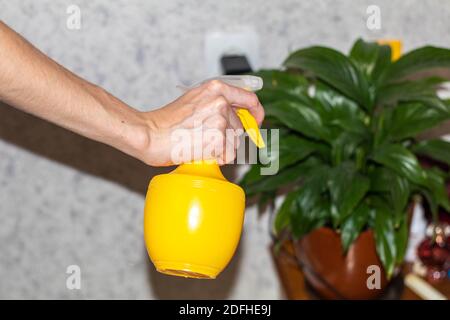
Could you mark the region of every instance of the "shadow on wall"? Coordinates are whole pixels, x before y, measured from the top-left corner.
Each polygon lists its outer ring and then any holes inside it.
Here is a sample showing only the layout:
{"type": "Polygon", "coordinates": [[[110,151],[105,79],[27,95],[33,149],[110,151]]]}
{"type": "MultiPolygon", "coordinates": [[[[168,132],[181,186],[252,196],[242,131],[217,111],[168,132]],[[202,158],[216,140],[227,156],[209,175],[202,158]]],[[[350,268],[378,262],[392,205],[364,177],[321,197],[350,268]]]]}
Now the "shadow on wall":
{"type": "Polygon", "coordinates": [[[118,183],[133,191],[145,194],[149,180],[153,175],[169,171],[167,168],[162,169],[152,168],[137,160],[110,147],[83,137],[4,104],[0,104],[0,139],[32,152],[38,155],[74,168],[81,171],[118,183]]]}
{"type": "MultiPolygon", "coordinates": [[[[74,168],[80,171],[117,183],[130,190],[145,195],[149,181],[154,175],[170,171],[173,168],[153,168],[113,148],[88,139],[4,104],[0,103],[0,139],[36,154],[49,159],[74,168]]],[[[241,249],[238,249],[236,254],[231,263],[218,279],[213,281],[184,279],[176,277],[167,276],[156,272],[149,259],[145,259],[148,263],[148,271],[151,289],[156,298],[173,299],[223,299],[228,297],[238,272],[241,249]]],[[[231,166],[223,168],[224,174],[231,180],[234,176],[234,171],[231,166]]],[[[142,252],[146,257],[148,253],[142,252]]]]}

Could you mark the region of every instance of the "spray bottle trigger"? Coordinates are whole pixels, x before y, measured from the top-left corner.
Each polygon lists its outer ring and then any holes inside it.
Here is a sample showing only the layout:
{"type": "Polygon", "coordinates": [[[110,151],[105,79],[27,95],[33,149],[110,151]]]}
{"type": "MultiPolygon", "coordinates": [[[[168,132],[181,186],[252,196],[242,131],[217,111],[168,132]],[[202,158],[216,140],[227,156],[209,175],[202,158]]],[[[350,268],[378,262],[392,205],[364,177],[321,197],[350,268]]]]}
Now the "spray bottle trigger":
{"type": "Polygon", "coordinates": [[[236,113],[241,121],[244,128],[247,133],[252,141],[253,141],[258,148],[264,148],[265,144],[260,132],[258,125],[255,119],[250,113],[247,109],[241,108],[237,108],[236,113]]]}

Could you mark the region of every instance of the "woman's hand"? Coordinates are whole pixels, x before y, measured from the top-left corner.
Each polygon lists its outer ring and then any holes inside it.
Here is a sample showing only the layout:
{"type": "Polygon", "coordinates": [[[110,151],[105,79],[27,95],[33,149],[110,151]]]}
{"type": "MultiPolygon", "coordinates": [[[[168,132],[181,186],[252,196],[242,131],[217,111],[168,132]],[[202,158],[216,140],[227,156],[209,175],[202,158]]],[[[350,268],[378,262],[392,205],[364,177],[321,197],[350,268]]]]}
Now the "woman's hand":
{"type": "Polygon", "coordinates": [[[139,152],[138,157],[143,161],[154,166],[166,166],[190,161],[215,159],[220,165],[234,161],[236,154],[236,150],[239,145],[239,135],[243,132],[241,123],[235,112],[236,107],[248,109],[260,125],[264,117],[264,111],[255,94],[239,88],[231,86],[217,80],[212,80],[187,92],[175,101],[159,109],[141,115],[146,120],[149,139],[149,144],[139,152]]]}

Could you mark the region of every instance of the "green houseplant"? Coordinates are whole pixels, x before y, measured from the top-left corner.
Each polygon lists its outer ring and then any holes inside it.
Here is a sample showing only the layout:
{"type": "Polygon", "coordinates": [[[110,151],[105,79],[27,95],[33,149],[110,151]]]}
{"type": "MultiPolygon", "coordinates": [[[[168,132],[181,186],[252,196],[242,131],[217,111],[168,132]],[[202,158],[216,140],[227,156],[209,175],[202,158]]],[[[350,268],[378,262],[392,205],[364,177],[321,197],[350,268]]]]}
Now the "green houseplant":
{"type": "Polygon", "coordinates": [[[326,226],[339,233],[344,255],[363,230],[373,230],[377,252],[388,278],[392,276],[396,267],[403,261],[408,239],[408,205],[413,194],[421,194],[426,198],[435,214],[440,206],[449,212],[450,207],[444,181],[449,173],[436,167],[423,168],[416,156],[423,155],[450,164],[450,143],[439,140],[417,141],[418,134],[450,118],[450,102],[437,97],[436,91],[444,79],[431,76],[429,72],[436,68],[450,68],[450,50],[427,46],[409,52],[396,61],[391,61],[391,48],[357,39],[348,55],[326,47],[315,46],[295,51],[284,61],[282,70],[263,70],[256,73],[264,79],[264,88],[257,93],[266,111],[266,127],[280,129],[278,153],[274,146],[269,146],[269,157],[279,159],[279,173],[269,176],[260,175],[261,164],[253,165],[241,181],[248,196],[258,195],[261,205],[272,198],[283,189],[288,191],[275,216],[274,229],[277,234],[287,233],[295,239],[300,239],[317,228],[326,226]]]}

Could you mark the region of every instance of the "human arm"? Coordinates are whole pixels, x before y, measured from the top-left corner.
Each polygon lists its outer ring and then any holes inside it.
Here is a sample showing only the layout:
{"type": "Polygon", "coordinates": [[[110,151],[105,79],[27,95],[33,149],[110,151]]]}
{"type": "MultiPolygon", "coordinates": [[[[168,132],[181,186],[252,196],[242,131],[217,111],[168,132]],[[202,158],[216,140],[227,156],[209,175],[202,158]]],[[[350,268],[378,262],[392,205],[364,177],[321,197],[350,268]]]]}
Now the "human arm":
{"type": "MultiPolygon", "coordinates": [[[[253,114],[259,123],[263,120],[264,111],[256,96],[252,93],[217,81],[210,82],[189,91],[178,99],[159,109],[147,112],[141,112],[129,106],[98,86],[79,77],[49,58],[0,21],[0,100],[10,105],[56,124],[86,137],[109,145],[150,165],[161,166],[176,164],[173,160],[171,153],[173,146],[172,135],[175,130],[182,129],[193,135],[197,124],[204,124],[209,128],[214,128],[222,132],[228,128],[237,129],[241,127],[233,109],[236,106],[247,108],[253,114]]],[[[220,163],[229,162],[224,154],[216,155],[220,163]]],[[[195,140],[192,143],[203,146],[204,142],[195,140]]],[[[192,157],[183,161],[199,159],[192,157]]]]}

